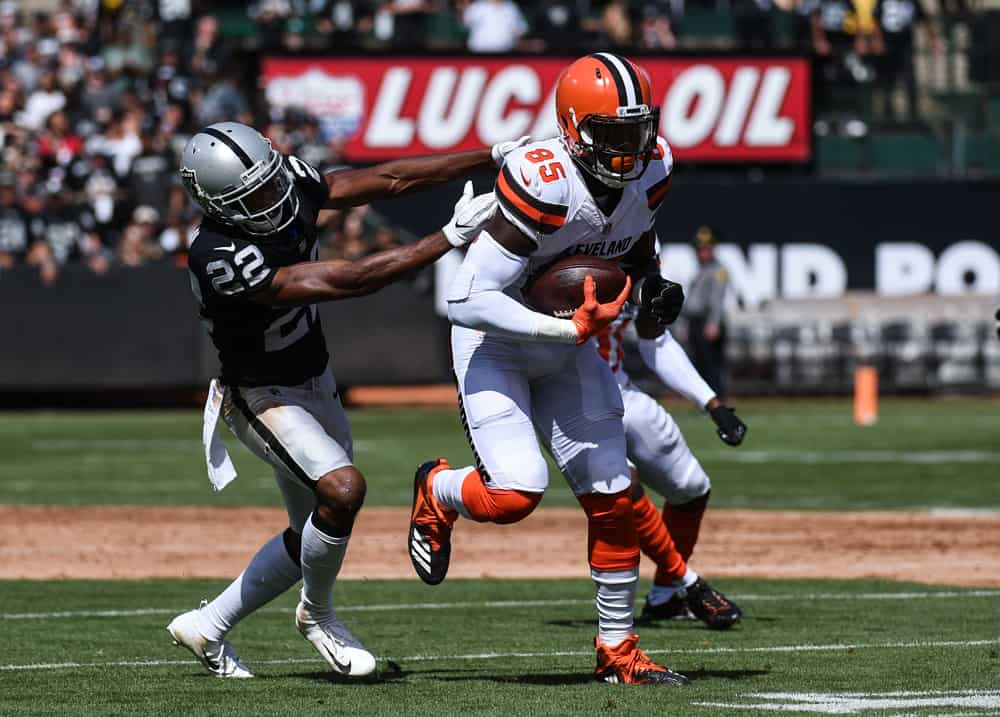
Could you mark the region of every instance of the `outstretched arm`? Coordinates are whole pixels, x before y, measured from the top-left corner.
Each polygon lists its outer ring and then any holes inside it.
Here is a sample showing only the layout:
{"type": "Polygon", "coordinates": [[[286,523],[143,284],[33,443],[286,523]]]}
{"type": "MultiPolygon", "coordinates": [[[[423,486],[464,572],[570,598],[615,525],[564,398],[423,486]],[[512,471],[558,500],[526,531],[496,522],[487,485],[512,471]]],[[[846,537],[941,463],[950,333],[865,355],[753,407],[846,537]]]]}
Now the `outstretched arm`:
{"type": "Polygon", "coordinates": [[[392,198],[447,182],[467,175],[470,171],[494,166],[490,148],[450,154],[434,155],[392,161],[366,168],[335,171],[325,175],[329,195],[324,206],[328,209],[339,209],[361,205],[375,200],[392,198]]]}
{"type": "Polygon", "coordinates": [[[250,297],[253,301],[274,306],[296,306],[361,296],[372,293],[414,271],[431,264],[453,248],[467,243],[478,234],[480,228],[495,210],[496,202],[492,192],[473,198],[471,181],[466,183],[465,191],[456,206],[452,219],[443,229],[410,244],[374,254],[356,261],[335,260],[300,263],[278,269],[269,285],[250,297]]]}
{"type": "Polygon", "coordinates": [[[356,261],[334,260],[300,263],[279,269],[269,287],[253,296],[255,301],[275,306],[296,306],[361,296],[372,293],[410,273],[434,262],[453,248],[441,230],[414,243],[377,253],[356,261]]]}

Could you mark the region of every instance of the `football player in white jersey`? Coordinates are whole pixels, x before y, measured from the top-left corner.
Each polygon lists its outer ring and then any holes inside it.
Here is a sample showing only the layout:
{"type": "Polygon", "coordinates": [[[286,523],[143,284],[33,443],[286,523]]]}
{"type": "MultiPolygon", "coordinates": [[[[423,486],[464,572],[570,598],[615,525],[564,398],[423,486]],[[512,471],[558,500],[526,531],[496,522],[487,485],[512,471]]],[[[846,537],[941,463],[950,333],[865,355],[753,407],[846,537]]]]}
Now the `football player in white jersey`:
{"type": "Polygon", "coordinates": [[[715,629],[727,629],[741,620],[742,611],[706,581],[687,563],[694,548],[711,489],[709,478],[691,451],[673,418],[659,403],[632,383],[624,367],[624,332],[634,320],[639,338],[639,352],[645,364],[672,390],[686,397],[708,413],[717,426],[720,438],[729,445],[738,446],[746,434],[746,426],[729,407],[725,406],[697,371],[683,349],[666,328],[626,307],[613,324],[597,335],[598,351],[611,368],[621,389],[624,407],[624,423],[629,457],[635,478],[632,489],[633,511],[640,548],[657,566],[652,589],[646,599],[640,621],[671,619],[698,619],[715,629]],[[643,488],[645,484],[666,499],[662,514],[655,507],[643,488]]]}
{"type": "Polygon", "coordinates": [[[481,522],[512,523],[523,519],[538,505],[549,479],[538,436],[556,462],[588,517],[588,559],[597,588],[598,629],[595,678],[606,682],[684,684],[687,678],[652,662],[639,648],[633,631],[634,601],[638,575],[639,545],[633,521],[621,394],[612,374],[589,341],[616,317],[629,297],[651,319],[664,324],[674,322],[684,300],[680,286],[661,277],[653,255],[655,214],[670,182],[672,158],[666,142],[657,138],[660,111],[652,105],[649,78],[637,64],[611,53],[596,53],[573,62],[558,79],[556,101],[561,137],[524,146],[508,154],[494,189],[500,209],[470,248],[447,293],[461,414],[477,464],[453,471],[443,459],[423,464],[416,473],[408,548],[415,571],[429,585],[443,581],[448,568],[452,527],[459,515],[481,522]],[[532,274],[559,257],[581,253],[624,261],[632,278],[614,302],[598,304],[592,277],[584,283],[585,302],[570,319],[536,313],[524,304],[519,290],[532,274]]]}

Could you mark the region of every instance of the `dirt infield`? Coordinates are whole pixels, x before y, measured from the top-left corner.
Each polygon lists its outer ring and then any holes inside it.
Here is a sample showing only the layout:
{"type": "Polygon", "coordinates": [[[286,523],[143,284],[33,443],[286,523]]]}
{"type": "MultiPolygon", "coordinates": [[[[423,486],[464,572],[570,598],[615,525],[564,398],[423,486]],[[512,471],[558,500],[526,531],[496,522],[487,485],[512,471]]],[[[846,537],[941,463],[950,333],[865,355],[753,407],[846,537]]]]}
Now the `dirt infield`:
{"type": "MultiPolygon", "coordinates": [[[[694,563],[705,575],[789,578],[876,578],[974,586],[1000,586],[1000,516],[938,517],[924,514],[877,512],[856,513],[720,510],[708,512],[694,563]]],[[[55,579],[71,578],[132,579],[159,577],[232,577],[242,569],[255,548],[286,525],[283,510],[266,508],[197,508],[0,506],[0,578],[55,579]]],[[[464,520],[457,526],[450,575],[456,577],[586,577],[585,524],[582,513],[574,509],[541,509],[517,526],[480,525],[464,520]]],[[[345,579],[414,577],[404,547],[408,512],[398,508],[368,508],[360,516],[344,570],[345,579]]]]}

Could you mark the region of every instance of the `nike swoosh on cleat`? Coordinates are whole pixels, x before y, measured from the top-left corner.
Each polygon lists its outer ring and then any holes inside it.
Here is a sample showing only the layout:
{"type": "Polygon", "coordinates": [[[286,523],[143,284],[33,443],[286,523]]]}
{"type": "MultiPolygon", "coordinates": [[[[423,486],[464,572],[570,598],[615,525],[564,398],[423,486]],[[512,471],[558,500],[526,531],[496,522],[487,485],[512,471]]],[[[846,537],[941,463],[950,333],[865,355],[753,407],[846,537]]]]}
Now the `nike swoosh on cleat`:
{"type": "Polygon", "coordinates": [[[347,659],[346,661],[342,662],[338,658],[335,652],[331,652],[331,656],[335,665],[339,669],[345,674],[349,674],[351,667],[351,660],[347,659]]]}

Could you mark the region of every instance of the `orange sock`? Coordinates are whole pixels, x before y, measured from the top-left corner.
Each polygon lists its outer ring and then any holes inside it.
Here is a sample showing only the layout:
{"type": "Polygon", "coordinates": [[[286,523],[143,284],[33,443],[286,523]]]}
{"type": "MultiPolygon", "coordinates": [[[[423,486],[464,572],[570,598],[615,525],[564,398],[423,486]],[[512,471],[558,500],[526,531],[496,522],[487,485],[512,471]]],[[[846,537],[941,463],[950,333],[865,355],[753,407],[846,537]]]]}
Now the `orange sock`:
{"type": "Polygon", "coordinates": [[[600,571],[625,571],[637,568],[639,560],[639,543],[632,514],[632,503],[628,490],[614,495],[594,494],[579,496],[578,500],[588,516],[588,551],[591,568],[600,571]]]}
{"type": "Polygon", "coordinates": [[[689,560],[698,538],[700,527],[710,493],[681,505],[673,506],[665,503],[663,510],[663,521],[674,541],[678,551],[685,561],[689,560]]]}
{"type": "Polygon", "coordinates": [[[489,488],[484,483],[478,471],[474,470],[465,477],[461,489],[462,501],[470,518],[478,522],[488,522],[500,524],[517,523],[531,513],[541,500],[543,494],[525,491],[489,488]]]}
{"type": "Polygon", "coordinates": [[[638,500],[634,500],[632,505],[635,525],[641,551],[655,562],[657,567],[654,579],[654,584],[666,586],[672,585],[674,581],[683,578],[687,570],[686,562],[677,549],[661,515],[647,495],[643,494],[638,500]]]}

